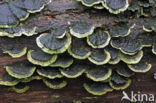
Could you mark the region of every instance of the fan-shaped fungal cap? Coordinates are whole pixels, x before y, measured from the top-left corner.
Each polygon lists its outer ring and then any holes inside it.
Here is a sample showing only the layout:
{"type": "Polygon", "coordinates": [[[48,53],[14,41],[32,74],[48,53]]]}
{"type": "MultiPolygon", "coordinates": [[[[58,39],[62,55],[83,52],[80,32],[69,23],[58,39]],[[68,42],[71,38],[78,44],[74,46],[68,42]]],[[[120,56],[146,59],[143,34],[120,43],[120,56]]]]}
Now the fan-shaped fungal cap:
{"type": "Polygon", "coordinates": [[[28,26],[23,25],[23,26],[12,27],[7,29],[0,29],[0,36],[6,36],[11,38],[18,37],[23,35],[27,36],[31,36],[37,34],[36,31],[37,27],[32,26],[34,27],[28,26]]]}
{"type": "Polygon", "coordinates": [[[50,79],[61,78],[63,77],[60,72],[58,68],[52,68],[46,67],[48,68],[39,68],[37,69],[37,73],[42,76],[50,79]]]}
{"type": "Polygon", "coordinates": [[[103,29],[98,28],[96,29],[95,30],[92,35],[91,35],[87,37],[87,43],[93,48],[103,48],[107,46],[108,45],[111,38],[108,32],[103,30],[103,29]]]}
{"type": "Polygon", "coordinates": [[[95,4],[93,7],[93,8],[98,9],[104,9],[105,8],[102,4],[102,3],[98,4],[95,4]]]}
{"type": "Polygon", "coordinates": [[[116,83],[111,81],[109,83],[112,88],[116,90],[121,90],[125,89],[129,87],[131,83],[131,80],[129,78],[125,83],[119,84],[116,83]]]}
{"type": "Polygon", "coordinates": [[[127,68],[129,67],[123,65],[121,66],[117,66],[116,71],[119,75],[126,77],[130,77],[135,74],[134,73],[134,72],[127,68]]]}
{"type": "Polygon", "coordinates": [[[62,55],[64,54],[60,55],[59,55],[56,61],[48,66],[53,67],[57,67],[66,68],[72,65],[74,61],[73,58],[67,55],[62,55]]]}
{"type": "Polygon", "coordinates": [[[106,66],[94,66],[96,67],[93,66],[89,67],[86,71],[86,76],[92,80],[97,82],[100,81],[104,81],[108,79],[111,75],[112,73],[112,69],[106,66]]]}
{"type": "Polygon", "coordinates": [[[113,48],[120,49],[121,52],[125,54],[132,55],[136,54],[137,52],[143,48],[143,45],[142,47],[141,42],[131,37],[127,36],[128,37],[124,37],[112,40],[111,43],[111,45],[113,48]]]}
{"type": "Polygon", "coordinates": [[[86,44],[87,43],[83,41],[83,40],[75,38],[74,37],[72,43],[68,49],[68,53],[73,57],[77,59],[84,59],[88,58],[91,54],[90,47],[86,44]]]}
{"type": "Polygon", "coordinates": [[[155,39],[154,35],[150,35],[152,34],[145,32],[147,33],[140,34],[135,38],[139,41],[140,41],[143,47],[151,47],[153,43],[154,37],[155,39]]]}
{"type": "Polygon", "coordinates": [[[111,77],[111,81],[113,81],[118,84],[121,84],[126,82],[127,81],[126,78],[123,77],[119,75],[115,72],[113,72],[111,77]]]}
{"type": "Polygon", "coordinates": [[[154,55],[155,54],[156,56],[156,44],[154,43],[152,47],[152,51],[154,55]]]}
{"type": "Polygon", "coordinates": [[[128,0],[105,0],[105,2],[103,2],[103,6],[107,9],[108,9],[110,13],[116,14],[120,14],[119,13],[127,10],[129,6],[129,4],[128,0]]]}
{"type": "Polygon", "coordinates": [[[107,83],[95,82],[91,82],[91,81],[87,83],[84,83],[83,87],[84,85],[84,87],[87,91],[88,92],[94,95],[103,95],[107,93],[108,92],[114,91],[113,90],[107,83]]]}
{"type": "Polygon", "coordinates": [[[83,73],[88,67],[86,65],[78,63],[74,63],[69,67],[64,69],[60,69],[62,75],[63,75],[68,78],[76,78],[83,74],[83,73]]]}
{"type": "Polygon", "coordinates": [[[79,1],[84,5],[88,7],[92,7],[93,5],[98,4],[102,1],[99,0],[76,0],[79,1]]]}
{"type": "Polygon", "coordinates": [[[24,2],[23,0],[24,6],[27,10],[28,12],[33,13],[39,12],[43,9],[45,5],[51,2],[51,0],[37,0],[39,1],[33,0],[25,0],[24,2]]]}
{"type": "Polygon", "coordinates": [[[35,72],[33,75],[27,78],[20,79],[22,80],[19,82],[25,83],[30,82],[34,80],[41,80],[43,77],[39,75],[35,72]]]}
{"type": "Polygon", "coordinates": [[[149,20],[144,24],[143,29],[144,30],[147,32],[152,32],[152,31],[156,32],[156,18],[155,20],[154,18],[149,20]]]}
{"type": "Polygon", "coordinates": [[[91,54],[88,58],[88,60],[93,63],[97,65],[103,65],[107,63],[108,63],[111,58],[110,53],[108,51],[104,50],[94,50],[94,52],[93,50],[91,54]]]}
{"type": "Polygon", "coordinates": [[[43,81],[47,87],[51,88],[52,89],[60,89],[66,86],[67,84],[67,82],[62,79],[51,79],[53,80],[49,79],[43,79],[43,81]]]}
{"type": "Polygon", "coordinates": [[[118,64],[120,61],[120,51],[117,49],[113,48],[110,46],[109,45],[106,49],[110,54],[111,58],[108,63],[111,64],[118,64]]]}
{"type": "Polygon", "coordinates": [[[133,55],[128,55],[121,53],[120,52],[120,56],[121,60],[128,64],[136,64],[142,59],[143,55],[143,51],[141,49],[137,54],[133,55]]]}
{"type": "Polygon", "coordinates": [[[55,35],[56,38],[64,38],[65,34],[66,36],[66,31],[67,27],[68,26],[64,25],[57,24],[55,25],[51,28],[51,33],[55,35]]]}
{"type": "Polygon", "coordinates": [[[86,21],[72,21],[74,22],[69,22],[70,27],[70,31],[71,35],[72,35],[78,38],[84,38],[90,35],[94,32],[94,28],[96,27],[92,26],[94,25],[86,21]]]}
{"type": "Polygon", "coordinates": [[[41,11],[47,3],[48,3],[52,0],[36,0],[38,1],[34,0],[11,0],[7,1],[9,0],[4,0],[3,3],[0,4],[0,28],[9,28],[13,26],[17,26],[19,22],[19,21],[23,21],[27,19],[29,15],[29,13],[33,13],[41,11]]]}
{"type": "Polygon", "coordinates": [[[62,38],[55,38],[58,36],[55,36],[54,32],[49,32],[51,33],[45,33],[41,34],[38,38],[37,36],[36,42],[38,46],[39,47],[45,52],[49,54],[57,54],[65,52],[67,50],[71,43],[71,37],[67,32],[66,35],[62,38]]]}
{"type": "Polygon", "coordinates": [[[119,24],[115,26],[113,26],[110,28],[110,32],[109,32],[112,37],[124,37],[130,34],[132,28],[134,28],[135,24],[127,25],[129,24],[125,23],[123,24],[119,24]]]}
{"type": "Polygon", "coordinates": [[[31,36],[37,34],[36,29],[37,31],[37,27],[35,26],[29,26],[21,24],[23,25],[19,26],[18,26],[5,29],[0,29],[0,36],[6,36],[11,38],[18,37],[23,35],[27,36],[31,36]]]}
{"type": "Polygon", "coordinates": [[[13,86],[19,83],[20,81],[17,79],[11,76],[6,72],[3,74],[2,75],[0,78],[0,85],[11,86],[13,86]]]}
{"type": "Polygon", "coordinates": [[[34,70],[35,72],[36,67],[31,64],[27,62],[17,62],[19,63],[14,63],[10,65],[6,66],[5,65],[6,70],[8,73],[10,75],[16,78],[20,79],[30,77],[32,74],[33,76],[34,70]]]}
{"type": "Polygon", "coordinates": [[[6,45],[3,47],[1,47],[1,48],[3,52],[4,53],[9,54],[11,57],[16,58],[22,57],[22,56],[26,54],[27,50],[27,47],[22,47],[18,45],[12,44],[10,45],[6,45]]]}
{"type": "Polygon", "coordinates": [[[42,66],[49,66],[50,64],[55,62],[57,58],[57,55],[54,55],[48,54],[40,50],[29,50],[28,55],[27,53],[27,58],[31,63],[42,66]]]}
{"type": "Polygon", "coordinates": [[[143,60],[142,59],[139,63],[135,64],[128,65],[129,69],[130,69],[135,72],[143,73],[147,72],[151,69],[152,65],[150,64],[149,64],[143,60]]]}
{"type": "Polygon", "coordinates": [[[29,86],[28,86],[24,83],[20,83],[12,87],[12,90],[16,92],[17,93],[23,93],[29,90],[29,86]]]}
{"type": "Polygon", "coordinates": [[[114,89],[117,90],[121,90],[125,89],[131,84],[131,80],[118,75],[118,74],[114,72],[112,76],[111,81],[109,81],[110,86],[114,89]]]}

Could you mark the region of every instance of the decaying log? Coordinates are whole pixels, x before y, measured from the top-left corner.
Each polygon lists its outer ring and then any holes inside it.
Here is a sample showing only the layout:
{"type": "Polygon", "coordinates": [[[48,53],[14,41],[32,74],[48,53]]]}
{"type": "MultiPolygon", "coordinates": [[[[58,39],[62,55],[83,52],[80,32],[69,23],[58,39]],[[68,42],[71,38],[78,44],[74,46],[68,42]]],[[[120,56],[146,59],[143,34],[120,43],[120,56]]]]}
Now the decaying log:
{"type": "MultiPolygon", "coordinates": [[[[80,101],[83,103],[120,103],[121,101],[122,95],[122,91],[115,91],[106,95],[100,96],[93,96],[86,92],[82,86],[83,81],[83,76],[79,78],[74,80],[68,80],[69,83],[68,86],[63,89],[59,90],[53,90],[48,88],[43,84],[37,81],[34,81],[30,83],[31,89],[27,92],[23,94],[19,94],[12,92],[9,88],[2,86],[0,86],[0,103],[71,103],[75,101],[80,101]]],[[[136,28],[135,33],[136,35],[143,32],[141,28],[142,28],[142,24],[144,23],[144,19],[135,19],[129,14],[121,14],[117,16],[115,16],[111,14],[106,10],[99,10],[99,12],[98,13],[93,10],[95,9],[87,8],[78,3],[73,0],[53,0],[53,2],[46,7],[41,13],[33,14],[30,17],[27,21],[23,23],[40,27],[43,30],[39,31],[42,32],[46,30],[49,26],[54,24],[57,23],[61,24],[65,24],[69,21],[78,20],[78,19],[82,19],[90,21],[96,26],[104,26],[107,28],[111,27],[116,19],[121,19],[126,16],[128,20],[128,22],[136,24],[136,28]]],[[[149,53],[149,60],[153,66],[152,68],[148,73],[144,74],[137,74],[137,75],[133,77],[133,82],[129,88],[125,90],[129,95],[132,90],[136,93],[140,92],[143,93],[152,94],[156,94],[156,82],[153,77],[153,74],[156,70],[156,63],[155,65],[156,58],[150,51],[149,53]]],[[[34,37],[23,37],[12,39],[4,37],[0,37],[0,46],[3,45],[7,44],[7,42],[18,43],[20,46],[20,43],[25,45],[29,48],[32,48],[36,46],[35,40],[36,36],[32,36],[34,37]]],[[[1,50],[0,53],[0,68],[3,68],[3,65],[12,64],[10,63],[26,60],[26,56],[17,59],[13,59],[10,57],[4,54],[3,55],[1,50]]],[[[126,103],[130,103],[124,100],[121,102],[126,103]]],[[[0,73],[3,72],[0,69],[0,73]]],[[[80,102],[76,102],[74,103],[78,103],[80,102]]]]}

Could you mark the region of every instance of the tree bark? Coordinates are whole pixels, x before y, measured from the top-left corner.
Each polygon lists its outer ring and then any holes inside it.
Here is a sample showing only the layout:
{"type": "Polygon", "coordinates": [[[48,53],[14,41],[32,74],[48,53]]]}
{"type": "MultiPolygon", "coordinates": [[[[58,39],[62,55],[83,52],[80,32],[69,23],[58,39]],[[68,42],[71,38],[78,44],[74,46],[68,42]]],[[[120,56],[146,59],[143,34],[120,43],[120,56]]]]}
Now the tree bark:
{"type": "MultiPolygon", "coordinates": [[[[101,96],[95,96],[91,95],[85,91],[82,84],[84,80],[83,79],[83,75],[82,77],[72,80],[67,80],[68,82],[68,86],[63,89],[59,90],[54,90],[50,89],[44,85],[41,81],[34,81],[30,83],[31,89],[27,92],[23,94],[18,94],[11,91],[8,87],[0,86],[0,103],[71,103],[74,101],[80,101],[83,103],[120,103],[121,101],[122,95],[122,91],[114,91],[105,95],[101,96]],[[58,95],[61,97],[57,98],[53,98],[54,95],[58,95]]],[[[46,7],[41,13],[33,14],[28,19],[27,21],[22,23],[38,26],[44,30],[39,31],[42,32],[46,30],[46,28],[53,24],[57,23],[61,24],[65,24],[68,22],[66,21],[71,21],[81,19],[87,20],[91,22],[96,26],[100,26],[111,27],[116,19],[123,18],[121,17],[126,16],[129,18],[129,22],[134,23],[136,23],[136,31],[141,33],[143,32],[141,28],[144,21],[143,19],[136,19],[132,18],[127,14],[121,14],[117,16],[111,14],[106,10],[98,10],[101,12],[94,12],[96,11],[90,8],[89,9],[76,2],[76,0],[53,0],[53,2],[46,7]]],[[[156,94],[156,82],[153,77],[153,74],[156,70],[156,63],[155,65],[156,58],[152,54],[150,51],[149,60],[153,66],[151,70],[148,73],[144,74],[137,74],[137,75],[133,77],[133,81],[130,87],[124,91],[130,94],[131,91],[134,91],[136,93],[140,91],[142,93],[152,94],[156,94]]],[[[7,43],[8,42],[25,45],[29,48],[33,48],[37,46],[36,45],[35,40],[36,36],[30,37],[25,37],[21,36],[23,37],[12,39],[11,39],[4,37],[0,37],[0,46],[2,45],[6,45],[7,43]]],[[[0,68],[3,68],[3,65],[12,64],[10,63],[26,60],[26,56],[17,59],[13,59],[7,55],[3,54],[0,50],[0,68]]],[[[128,103],[128,101],[123,100],[122,103],[128,103]]],[[[1,74],[4,71],[0,71],[1,74]]]]}

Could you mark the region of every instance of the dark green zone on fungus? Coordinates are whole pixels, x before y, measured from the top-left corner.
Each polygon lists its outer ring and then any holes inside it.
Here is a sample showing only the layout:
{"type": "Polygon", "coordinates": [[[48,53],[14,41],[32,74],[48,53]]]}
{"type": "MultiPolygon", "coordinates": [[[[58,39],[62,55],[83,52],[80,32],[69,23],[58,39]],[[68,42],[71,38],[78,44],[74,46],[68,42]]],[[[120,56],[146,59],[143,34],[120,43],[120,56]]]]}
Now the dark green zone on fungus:
{"type": "Polygon", "coordinates": [[[74,62],[73,58],[68,55],[65,55],[61,54],[63,55],[58,55],[58,56],[55,62],[50,64],[49,66],[52,67],[58,67],[65,68],[70,67],[73,63],[74,62]]]}
{"type": "Polygon", "coordinates": [[[39,48],[41,48],[45,53],[52,54],[57,54],[64,53],[69,47],[71,43],[71,37],[69,33],[65,33],[65,36],[62,38],[58,38],[58,36],[56,36],[54,31],[52,29],[50,33],[45,33],[41,34],[38,38],[37,36],[36,42],[39,48]]]}
{"type": "Polygon", "coordinates": [[[156,9],[156,1],[154,0],[145,0],[147,1],[139,0],[134,0],[136,1],[131,1],[131,6],[127,9],[129,10],[136,14],[138,16],[136,17],[145,16],[145,17],[154,16],[152,17],[156,16],[156,11],[155,13],[156,9]]]}
{"type": "Polygon", "coordinates": [[[129,4],[128,0],[75,0],[81,2],[82,4],[88,7],[92,7],[96,8],[97,6],[97,9],[101,9],[105,8],[111,13],[116,14],[120,14],[118,13],[123,12],[127,10],[129,6],[129,4]]]}
{"type": "Polygon", "coordinates": [[[73,37],[72,42],[69,48],[68,47],[68,52],[73,58],[80,59],[84,59],[88,58],[91,54],[91,52],[90,48],[85,41],[80,39],[74,38],[73,37]]]}
{"type": "Polygon", "coordinates": [[[17,79],[11,76],[6,72],[1,76],[0,81],[0,85],[11,86],[13,86],[19,83],[20,81],[17,79]]]}
{"type": "Polygon", "coordinates": [[[6,36],[11,38],[18,37],[19,37],[23,35],[27,36],[31,36],[37,34],[36,30],[37,32],[37,27],[35,26],[29,26],[21,24],[18,26],[5,29],[0,29],[0,36],[3,36],[1,37],[6,36]],[[23,26],[20,26],[21,25],[23,26]]]}
{"type": "Polygon", "coordinates": [[[57,78],[58,79],[51,79],[53,80],[49,79],[43,79],[43,81],[47,87],[54,89],[59,89],[64,88],[67,84],[67,82],[65,80],[57,78]]]}
{"type": "Polygon", "coordinates": [[[46,68],[38,68],[37,71],[38,75],[51,79],[60,78],[64,77],[63,76],[61,73],[58,68],[52,68],[48,67],[46,68]]]}
{"type": "Polygon", "coordinates": [[[113,89],[118,90],[122,90],[127,88],[131,83],[131,79],[125,78],[121,76],[116,73],[113,73],[111,80],[109,82],[110,85],[113,89]]]}
{"type": "Polygon", "coordinates": [[[24,56],[27,52],[27,47],[22,47],[19,45],[13,44],[9,45],[11,44],[7,45],[4,45],[0,47],[3,52],[4,53],[9,55],[13,58],[18,58],[24,56]]]}
{"type": "Polygon", "coordinates": [[[80,38],[84,38],[90,35],[94,32],[94,28],[95,28],[93,24],[89,22],[85,21],[73,21],[75,22],[71,22],[67,23],[70,25],[70,34],[74,36],[75,37],[80,38]]]}
{"type": "Polygon", "coordinates": [[[36,0],[38,1],[34,0],[4,0],[0,5],[0,28],[8,28],[13,27],[18,25],[20,21],[24,21],[29,17],[30,13],[33,13],[40,12],[45,6],[46,5],[52,1],[50,0],[36,0]]]}
{"type": "Polygon", "coordinates": [[[24,83],[20,83],[16,85],[11,88],[11,89],[17,93],[24,93],[29,90],[29,86],[28,86],[24,83]]]}
{"type": "Polygon", "coordinates": [[[53,63],[57,60],[57,55],[53,54],[55,55],[51,55],[46,53],[41,50],[29,50],[27,55],[27,59],[33,64],[43,66],[48,66],[53,63]]]}
{"type": "Polygon", "coordinates": [[[13,77],[20,79],[30,77],[32,74],[33,76],[33,74],[35,71],[36,67],[30,63],[26,61],[27,62],[20,62],[14,63],[10,65],[5,66],[6,70],[10,76],[11,75],[13,77]]]}
{"type": "Polygon", "coordinates": [[[93,48],[103,48],[107,46],[108,45],[111,38],[108,32],[103,30],[99,28],[96,28],[94,32],[92,33],[93,34],[87,37],[87,41],[88,45],[89,45],[93,48]]]}

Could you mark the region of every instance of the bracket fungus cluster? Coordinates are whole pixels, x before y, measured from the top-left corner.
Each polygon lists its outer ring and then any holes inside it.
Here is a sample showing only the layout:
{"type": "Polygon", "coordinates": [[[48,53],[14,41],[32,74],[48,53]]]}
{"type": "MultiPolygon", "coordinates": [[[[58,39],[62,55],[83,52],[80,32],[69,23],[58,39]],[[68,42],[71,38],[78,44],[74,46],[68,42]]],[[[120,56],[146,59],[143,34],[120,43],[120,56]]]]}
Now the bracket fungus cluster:
{"type": "Polygon", "coordinates": [[[123,12],[128,11],[135,13],[137,17],[143,16],[147,17],[148,16],[156,16],[156,1],[154,0],[75,0],[81,3],[85,6],[87,7],[91,7],[97,9],[104,9],[104,8],[108,10],[110,13],[114,14],[118,14],[123,12]]]}
{"type": "Polygon", "coordinates": [[[44,8],[44,6],[50,2],[52,1],[50,0],[36,0],[38,1],[34,0],[2,0],[2,1],[0,5],[0,28],[9,28],[15,26],[17,26],[18,25],[20,21],[24,21],[25,20],[29,17],[30,13],[34,13],[39,12],[44,8]]]}
{"type": "Polygon", "coordinates": [[[128,9],[129,5],[130,5],[128,0],[76,0],[82,3],[84,5],[88,7],[92,7],[97,9],[101,9],[106,8],[108,10],[109,10],[110,13],[117,14],[124,11],[128,9]]]}
{"type": "MultiPolygon", "coordinates": [[[[133,38],[133,33],[135,29],[135,24],[131,24],[127,23],[127,25],[118,24],[108,29],[101,27],[96,27],[90,22],[84,21],[79,21],[71,22],[66,25],[59,25],[61,24],[54,25],[48,30],[40,34],[36,39],[36,47],[31,49],[26,50],[27,47],[20,48],[19,46],[12,44],[7,47],[1,47],[4,53],[8,53],[11,57],[20,57],[27,53],[27,61],[19,63],[14,63],[10,65],[6,65],[5,68],[6,72],[1,78],[0,85],[14,86],[11,88],[18,93],[22,93],[30,88],[25,84],[33,80],[42,80],[45,85],[53,89],[60,89],[66,86],[68,82],[67,78],[71,78],[70,79],[79,77],[83,74],[87,78],[83,85],[86,90],[90,93],[94,95],[101,95],[105,94],[114,90],[121,90],[125,89],[130,85],[132,80],[131,77],[137,73],[144,73],[150,70],[151,66],[143,55],[144,53],[143,48],[151,46],[154,44],[154,40],[150,40],[155,36],[153,35],[147,37],[147,34],[140,34],[133,38]],[[143,42],[146,37],[147,41],[143,42]]],[[[142,31],[144,31],[142,26],[142,31]]]]}
{"type": "MultiPolygon", "coordinates": [[[[23,35],[27,36],[31,36],[35,34],[40,34],[36,36],[34,42],[32,49],[26,45],[19,44],[23,46],[20,46],[16,44],[12,44],[8,42],[7,45],[2,45],[0,48],[4,53],[9,55],[13,58],[18,58],[26,55],[27,60],[20,62],[10,64],[4,66],[4,72],[0,78],[0,85],[11,86],[12,90],[18,93],[22,93],[28,90],[27,82],[30,82],[34,80],[42,80],[43,83],[50,88],[55,89],[60,89],[66,86],[68,82],[68,78],[72,79],[77,78],[83,75],[86,79],[83,85],[86,91],[94,95],[103,95],[114,90],[121,90],[125,89],[130,86],[132,81],[132,77],[137,73],[144,73],[149,71],[152,66],[144,55],[143,47],[153,47],[151,51],[156,55],[156,43],[154,38],[156,38],[154,34],[156,31],[155,19],[142,23],[139,27],[139,31],[141,28],[141,33],[136,31],[138,28],[138,24],[135,24],[135,21],[118,22],[114,25],[106,27],[102,25],[95,25],[90,21],[82,20],[74,20],[69,22],[65,24],[61,24],[57,23],[48,28],[48,30],[39,33],[36,31],[36,27],[28,27],[24,24],[18,22],[27,19],[29,13],[33,13],[41,11],[45,5],[51,1],[49,0],[38,0],[36,3],[36,0],[4,0],[0,6],[0,11],[6,11],[6,13],[0,13],[0,34],[1,38],[5,38],[4,36],[11,38],[18,37],[23,35]],[[11,18],[3,18],[9,15],[11,18]]],[[[76,0],[81,2],[84,6],[99,8],[103,7],[107,9],[112,13],[117,14],[126,10],[130,7],[132,11],[133,10],[129,3],[128,0],[76,0]]],[[[153,2],[149,0],[150,4],[148,7],[154,7],[153,2]]],[[[138,5],[141,6],[146,7],[144,3],[138,5]]]]}

